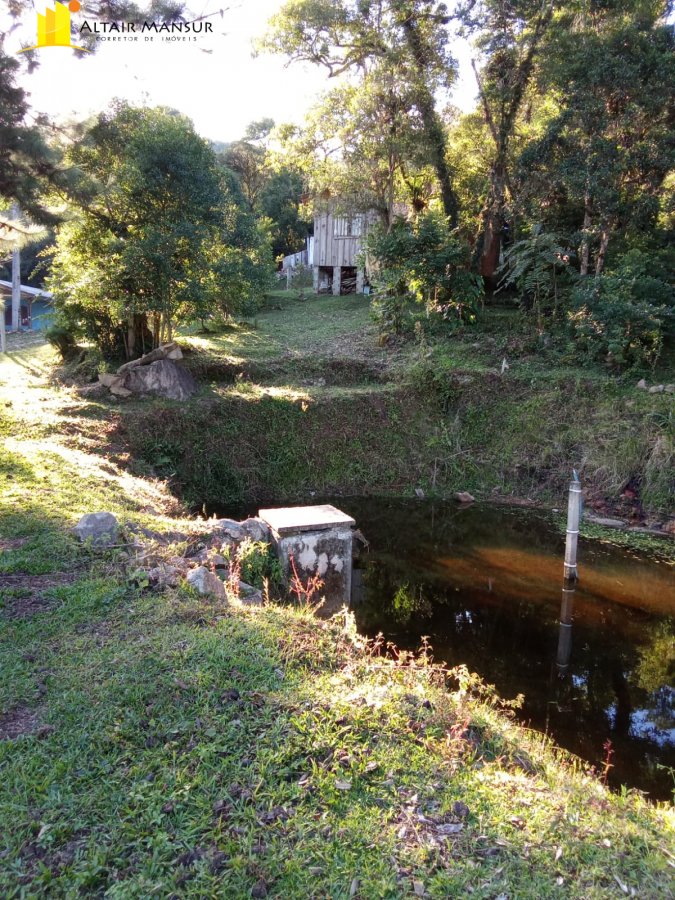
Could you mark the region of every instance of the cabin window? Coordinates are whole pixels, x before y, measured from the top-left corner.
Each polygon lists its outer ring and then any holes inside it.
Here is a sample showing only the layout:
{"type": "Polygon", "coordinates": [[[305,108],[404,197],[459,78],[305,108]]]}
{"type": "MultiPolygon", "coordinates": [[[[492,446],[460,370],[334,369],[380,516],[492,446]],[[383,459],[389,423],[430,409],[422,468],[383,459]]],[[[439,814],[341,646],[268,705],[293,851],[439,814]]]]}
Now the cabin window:
{"type": "Polygon", "coordinates": [[[354,217],[335,217],[333,220],[333,236],[337,238],[342,238],[360,236],[362,233],[362,219],[359,215],[354,217]]]}

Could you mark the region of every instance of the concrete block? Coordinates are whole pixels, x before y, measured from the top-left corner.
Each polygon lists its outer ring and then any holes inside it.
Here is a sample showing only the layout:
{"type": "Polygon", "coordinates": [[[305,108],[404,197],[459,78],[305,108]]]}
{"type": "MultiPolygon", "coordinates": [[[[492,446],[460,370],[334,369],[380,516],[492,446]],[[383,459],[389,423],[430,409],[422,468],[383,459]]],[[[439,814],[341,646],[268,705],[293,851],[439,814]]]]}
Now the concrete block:
{"type": "Polygon", "coordinates": [[[331,505],[291,507],[260,510],[259,517],[270,527],[273,541],[286,576],[290,580],[292,573],[292,558],[299,576],[304,581],[317,575],[323,580],[324,586],[321,592],[329,609],[349,604],[351,593],[353,528],[356,521],[331,505]]]}

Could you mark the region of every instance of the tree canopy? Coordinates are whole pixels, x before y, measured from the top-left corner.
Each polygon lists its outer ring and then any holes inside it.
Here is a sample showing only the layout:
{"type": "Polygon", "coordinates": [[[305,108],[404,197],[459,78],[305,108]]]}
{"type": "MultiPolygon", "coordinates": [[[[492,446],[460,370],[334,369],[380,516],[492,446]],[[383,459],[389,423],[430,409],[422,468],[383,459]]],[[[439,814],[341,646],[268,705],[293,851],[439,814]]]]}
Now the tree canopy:
{"type": "Polygon", "coordinates": [[[226,314],[254,303],[269,276],[271,262],[265,236],[247,210],[235,179],[222,171],[209,144],[197,135],[188,119],[164,109],[140,109],[117,103],[111,111],[100,115],[81,141],[68,151],[67,160],[80,174],[76,192],[71,193],[73,216],[59,229],[50,285],[63,311],[73,319],[79,319],[111,343],[123,336],[128,357],[138,353],[144,338],[144,317],[151,317],[153,342],[171,338],[176,322],[191,318],[203,318],[216,311],[226,314]],[[122,320],[129,325],[123,333],[118,326],[122,320]]]}

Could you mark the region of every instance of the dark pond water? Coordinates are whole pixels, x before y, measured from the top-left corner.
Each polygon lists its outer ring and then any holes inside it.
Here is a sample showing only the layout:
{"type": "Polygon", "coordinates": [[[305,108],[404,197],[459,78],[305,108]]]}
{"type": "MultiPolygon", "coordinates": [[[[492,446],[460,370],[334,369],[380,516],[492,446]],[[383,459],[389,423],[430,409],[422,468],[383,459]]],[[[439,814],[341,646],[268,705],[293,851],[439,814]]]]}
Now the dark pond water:
{"type": "Polygon", "coordinates": [[[675,766],[675,662],[668,636],[672,633],[675,610],[675,570],[667,564],[593,540],[580,540],[579,559],[580,580],[575,591],[562,593],[564,538],[552,515],[531,510],[448,503],[339,498],[334,504],[353,516],[370,545],[356,562],[352,607],[361,632],[371,635],[381,632],[400,647],[416,650],[423,635],[429,636],[435,658],[453,664],[464,663],[496,687],[503,698],[525,695],[519,718],[549,735],[560,745],[601,768],[608,738],[614,751],[609,781],[615,788],[623,783],[647,791],[653,799],[671,799],[675,766]]]}

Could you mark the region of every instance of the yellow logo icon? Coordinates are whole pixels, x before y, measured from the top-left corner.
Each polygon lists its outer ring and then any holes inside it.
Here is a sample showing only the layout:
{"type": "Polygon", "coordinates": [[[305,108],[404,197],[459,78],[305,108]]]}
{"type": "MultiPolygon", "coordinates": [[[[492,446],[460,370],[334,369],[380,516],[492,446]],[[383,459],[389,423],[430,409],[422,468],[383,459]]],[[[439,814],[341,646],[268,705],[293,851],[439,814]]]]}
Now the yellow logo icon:
{"type": "Polygon", "coordinates": [[[52,46],[68,47],[85,52],[90,52],[84,48],[71,43],[71,33],[70,22],[71,12],[77,12],[80,8],[80,0],[72,0],[67,6],[57,1],[53,10],[48,8],[44,15],[37,12],[37,44],[31,47],[23,48],[20,52],[52,46]]]}

